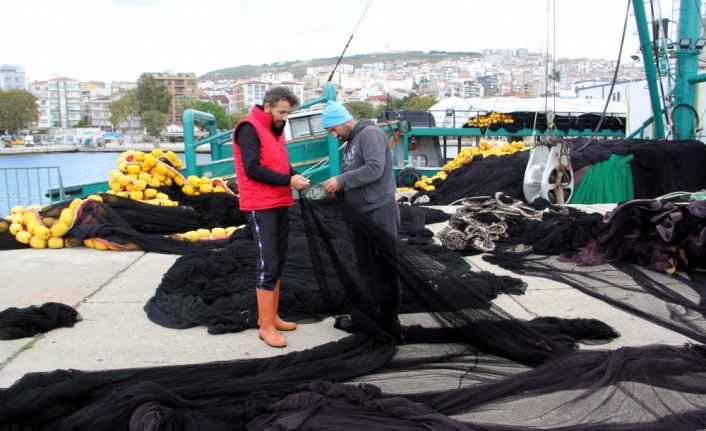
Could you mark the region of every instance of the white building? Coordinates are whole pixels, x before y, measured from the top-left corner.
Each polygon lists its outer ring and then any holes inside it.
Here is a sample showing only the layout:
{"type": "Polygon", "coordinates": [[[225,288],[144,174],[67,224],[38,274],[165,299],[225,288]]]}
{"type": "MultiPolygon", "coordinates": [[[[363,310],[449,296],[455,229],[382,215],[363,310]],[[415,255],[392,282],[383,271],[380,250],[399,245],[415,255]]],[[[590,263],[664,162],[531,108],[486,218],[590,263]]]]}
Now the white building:
{"type": "Polygon", "coordinates": [[[27,85],[26,74],[24,68],[17,66],[4,64],[0,66],[0,90],[5,90],[18,89],[27,90],[27,85]]]}
{"type": "Polygon", "coordinates": [[[233,93],[235,109],[242,107],[251,107],[256,104],[261,104],[266,93],[271,87],[280,86],[286,87],[293,91],[298,98],[303,102],[304,91],[303,84],[296,82],[278,82],[280,83],[251,80],[238,83],[233,89],[233,93]]]}
{"type": "Polygon", "coordinates": [[[48,82],[44,81],[38,81],[30,84],[29,87],[29,91],[34,95],[37,100],[39,115],[39,119],[36,126],[41,129],[47,129],[51,127],[50,103],[48,82]]]}
{"type": "Polygon", "coordinates": [[[81,90],[79,81],[65,77],[59,77],[47,80],[49,100],[49,111],[51,127],[72,127],[81,121],[81,90]]]}

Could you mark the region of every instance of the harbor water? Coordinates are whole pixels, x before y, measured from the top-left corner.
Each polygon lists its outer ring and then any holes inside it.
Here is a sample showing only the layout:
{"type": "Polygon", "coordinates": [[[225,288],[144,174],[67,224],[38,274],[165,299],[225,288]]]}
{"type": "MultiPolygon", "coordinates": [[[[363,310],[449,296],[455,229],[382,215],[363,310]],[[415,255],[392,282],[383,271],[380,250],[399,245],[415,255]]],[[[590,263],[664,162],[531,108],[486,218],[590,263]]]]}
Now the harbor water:
{"type": "MultiPolygon", "coordinates": [[[[45,205],[50,203],[46,189],[58,187],[60,183],[65,187],[69,186],[102,181],[108,181],[110,171],[115,168],[120,152],[69,152],[65,153],[49,153],[10,155],[0,155],[0,218],[8,215],[11,208],[17,205],[27,206],[31,204],[45,205]],[[46,169],[19,169],[17,168],[48,168],[46,169]]],[[[197,153],[197,162],[201,163],[209,160],[210,155],[203,153],[197,153]]],[[[178,157],[184,161],[184,153],[177,153],[178,157]]]]}

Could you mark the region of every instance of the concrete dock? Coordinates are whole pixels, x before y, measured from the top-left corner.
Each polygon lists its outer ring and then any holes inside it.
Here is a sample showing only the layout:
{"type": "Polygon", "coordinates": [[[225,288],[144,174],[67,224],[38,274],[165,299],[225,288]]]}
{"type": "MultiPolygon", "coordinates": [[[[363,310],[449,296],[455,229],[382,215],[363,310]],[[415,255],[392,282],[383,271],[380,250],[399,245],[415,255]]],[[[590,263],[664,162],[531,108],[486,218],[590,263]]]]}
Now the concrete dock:
{"type": "MultiPolygon", "coordinates": [[[[164,328],[150,321],[142,308],[154,294],[164,273],[170,268],[178,256],[137,251],[129,252],[101,251],[80,247],[67,249],[29,249],[0,251],[5,265],[0,288],[0,309],[38,305],[51,301],[64,303],[77,309],[84,319],[71,328],[60,328],[34,337],[0,342],[0,388],[9,386],[26,373],[62,369],[101,370],[182,364],[192,364],[246,358],[273,356],[308,348],[349,335],[333,327],[333,317],[317,323],[299,325],[299,330],[285,334],[289,344],[285,349],[270,348],[258,339],[256,330],[220,335],[210,335],[203,326],[182,330],[164,328]]],[[[521,277],[527,282],[529,287],[524,295],[501,295],[494,303],[516,318],[530,319],[541,316],[596,318],[614,327],[622,335],[611,343],[581,348],[611,349],[623,346],[637,346],[655,343],[680,345],[692,341],[681,335],[624,312],[568,286],[541,278],[521,277]]],[[[474,269],[518,276],[486,262],[479,255],[467,258],[474,269]]],[[[612,205],[584,206],[585,211],[606,212],[612,205]]],[[[437,233],[446,223],[427,226],[437,233]]],[[[399,318],[405,324],[405,315],[399,318]]]]}

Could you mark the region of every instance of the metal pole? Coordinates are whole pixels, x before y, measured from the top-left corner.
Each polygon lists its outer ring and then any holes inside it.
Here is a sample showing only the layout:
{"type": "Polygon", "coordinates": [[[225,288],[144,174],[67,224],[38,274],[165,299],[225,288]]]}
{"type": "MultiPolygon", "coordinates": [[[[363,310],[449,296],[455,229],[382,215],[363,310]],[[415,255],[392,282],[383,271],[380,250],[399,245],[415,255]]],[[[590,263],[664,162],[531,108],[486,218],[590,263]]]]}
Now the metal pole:
{"type": "Polygon", "coordinates": [[[693,139],[694,134],[696,95],[696,85],[690,84],[689,80],[698,74],[698,60],[699,50],[694,49],[694,44],[700,34],[700,18],[701,0],[680,1],[679,32],[676,69],[675,102],[672,114],[675,137],[679,139],[693,139]],[[690,42],[682,47],[681,40],[690,42]]]}
{"type": "Polygon", "coordinates": [[[644,4],[644,0],[633,0],[633,5],[640,43],[640,48],[642,53],[648,87],[652,108],[652,112],[655,123],[654,128],[655,135],[654,138],[661,139],[665,138],[664,123],[662,116],[662,108],[658,90],[657,76],[655,64],[655,54],[653,51],[644,4]]]}

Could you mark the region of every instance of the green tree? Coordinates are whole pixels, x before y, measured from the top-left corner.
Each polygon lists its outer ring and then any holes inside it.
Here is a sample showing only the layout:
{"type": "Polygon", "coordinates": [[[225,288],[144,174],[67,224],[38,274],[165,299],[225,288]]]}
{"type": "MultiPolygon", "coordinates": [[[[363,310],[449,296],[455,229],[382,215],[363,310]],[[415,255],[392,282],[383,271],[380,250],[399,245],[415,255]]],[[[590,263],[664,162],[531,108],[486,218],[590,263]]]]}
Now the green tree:
{"type": "Polygon", "coordinates": [[[114,127],[119,127],[124,121],[128,121],[128,128],[132,128],[130,122],[131,118],[139,113],[139,109],[136,90],[130,90],[120,98],[110,102],[109,107],[111,113],[110,120],[114,127]]]}
{"type": "Polygon", "coordinates": [[[424,111],[428,110],[431,106],[435,105],[439,101],[433,96],[420,96],[416,94],[412,94],[402,100],[401,109],[408,110],[424,111]]]}
{"type": "Polygon", "coordinates": [[[39,118],[39,112],[36,97],[28,91],[20,89],[12,89],[5,91],[0,90],[0,127],[6,129],[12,133],[18,133],[21,129],[28,128],[33,123],[37,122],[39,118]]]}
{"type": "Polygon", "coordinates": [[[233,127],[233,121],[228,115],[224,108],[219,104],[215,102],[211,101],[198,101],[194,109],[198,110],[198,111],[210,113],[214,115],[216,122],[216,126],[218,130],[227,130],[233,127]]]}
{"type": "Polygon", "coordinates": [[[374,108],[370,102],[362,101],[352,101],[344,104],[344,105],[354,118],[359,119],[371,118],[374,111],[374,108]]]}
{"type": "Polygon", "coordinates": [[[247,117],[250,112],[250,108],[246,106],[241,106],[235,113],[230,115],[230,118],[234,126],[246,117],[247,117]]]}
{"type": "Polygon", "coordinates": [[[197,105],[199,101],[193,97],[182,97],[177,101],[176,108],[176,118],[182,118],[183,122],[183,116],[184,112],[188,109],[197,109],[197,105]]]}
{"type": "Polygon", "coordinates": [[[168,114],[171,102],[171,97],[166,85],[157,83],[152,74],[147,73],[143,73],[138,80],[137,85],[136,94],[138,105],[138,111],[141,116],[146,112],[153,111],[168,114]]]}
{"type": "MultiPolygon", "coordinates": [[[[162,112],[154,111],[144,111],[141,116],[142,125],[146,130],[149,135],[158,138],[167,120],[167,114],[162,112]]],[[[159,147],[156,144],[155,147],[159,147]]]]}

